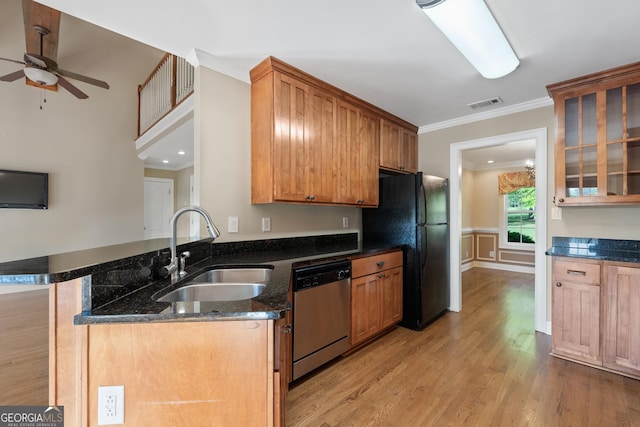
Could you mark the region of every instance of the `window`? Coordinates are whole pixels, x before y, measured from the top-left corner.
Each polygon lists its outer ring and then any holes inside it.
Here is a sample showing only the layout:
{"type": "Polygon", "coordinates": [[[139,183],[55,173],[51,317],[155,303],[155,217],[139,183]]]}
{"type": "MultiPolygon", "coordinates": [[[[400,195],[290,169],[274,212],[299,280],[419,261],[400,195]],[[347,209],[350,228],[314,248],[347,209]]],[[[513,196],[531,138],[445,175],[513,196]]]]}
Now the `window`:
{"type": "Polygon", "coordinates": [[[535,221],[536,207],[536,191],[535,187],[526,187],[512,192],[505,195],[504,215],[502,231],[502,239],[505,244],[509,246],[526,245],[531,245],[535,244],[536,227],[535,221]]]}

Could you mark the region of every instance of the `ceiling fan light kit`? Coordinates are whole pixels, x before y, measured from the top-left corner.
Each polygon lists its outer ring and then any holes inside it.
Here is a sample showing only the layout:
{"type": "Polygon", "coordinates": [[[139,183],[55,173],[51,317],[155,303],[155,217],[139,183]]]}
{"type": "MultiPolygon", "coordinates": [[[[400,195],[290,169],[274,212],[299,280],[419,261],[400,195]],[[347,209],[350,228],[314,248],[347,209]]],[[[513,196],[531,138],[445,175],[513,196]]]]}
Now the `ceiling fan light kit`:
{"type": "Polygon", "coordinates": [[[478,71],[482,76],[488,79],[494,79],[502,77],[514,71],[519,66],[519,61],[505,36],[483,0],[416,0],[417,4],[439,29],[478,71]]]}
{"type": "Polygon", "coordinates": [[[58,77],[54,74],[42,69],[31,67],[25,67],[24,72],[25,76],[32,81],[41,85],[46,85],[48,86],[56,84],[58,81],[58,77]]]}

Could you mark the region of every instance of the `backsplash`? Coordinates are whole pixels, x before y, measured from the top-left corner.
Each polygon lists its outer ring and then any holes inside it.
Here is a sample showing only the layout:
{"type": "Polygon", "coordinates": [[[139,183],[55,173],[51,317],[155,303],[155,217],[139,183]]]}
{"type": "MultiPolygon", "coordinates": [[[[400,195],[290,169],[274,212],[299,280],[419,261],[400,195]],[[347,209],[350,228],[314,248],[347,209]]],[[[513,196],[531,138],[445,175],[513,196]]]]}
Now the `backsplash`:
{"type": "MultiPolygon", "coordinates": [[[[177,246],[177,254],[187,250],[192,253],[187,262],[191,265],[211,257],[214,263],[217,256],[259,252],[270,252],[277,253],[278,258],[302,257],[316,254],[325,250],[335,252],[353,250],[358,249],[358,233],[340,234],[248,241],[217,243],[207,239],[177,246]]],[[[91,308],[95,309],[138,290],[162,278],[159,273],[161,268],[169,263],[170,257],[170,252],[168,248],[111,262],[107,265],[100,266],[99,271],[91,275],[91,284],[90,293],[91,308]]]]}

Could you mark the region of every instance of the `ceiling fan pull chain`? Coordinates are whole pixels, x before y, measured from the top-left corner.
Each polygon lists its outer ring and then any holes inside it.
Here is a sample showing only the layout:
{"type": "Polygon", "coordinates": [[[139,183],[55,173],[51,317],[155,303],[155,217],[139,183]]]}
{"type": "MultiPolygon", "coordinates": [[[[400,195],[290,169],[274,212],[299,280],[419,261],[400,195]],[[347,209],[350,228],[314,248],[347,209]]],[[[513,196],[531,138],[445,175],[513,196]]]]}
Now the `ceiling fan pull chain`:
{"type": "Polygon", "coordinates": [[[46,94],[44,89],[41,89],[41,94],[40,98],[41,98],[40,106],[40,110],[44,109],[43,108],[43,103],[46,103],[46,94]]]}

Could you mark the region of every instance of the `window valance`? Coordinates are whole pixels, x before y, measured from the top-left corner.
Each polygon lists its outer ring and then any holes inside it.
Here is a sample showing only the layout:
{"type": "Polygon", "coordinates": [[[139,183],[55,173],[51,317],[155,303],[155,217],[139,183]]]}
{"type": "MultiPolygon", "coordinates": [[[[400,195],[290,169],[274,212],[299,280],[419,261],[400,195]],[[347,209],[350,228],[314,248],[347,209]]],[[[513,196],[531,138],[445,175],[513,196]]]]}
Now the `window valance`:
{"type": "Polygon", "coordinates": [[[507,194],[522,188],[535,187],[535,178],[530,177],[530,175],[525,171],[520,172],[516,172],[502,173],[498,175],[498,191],[500,195],[507,194]]]}

